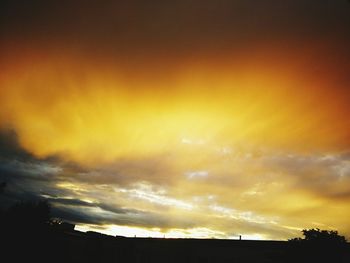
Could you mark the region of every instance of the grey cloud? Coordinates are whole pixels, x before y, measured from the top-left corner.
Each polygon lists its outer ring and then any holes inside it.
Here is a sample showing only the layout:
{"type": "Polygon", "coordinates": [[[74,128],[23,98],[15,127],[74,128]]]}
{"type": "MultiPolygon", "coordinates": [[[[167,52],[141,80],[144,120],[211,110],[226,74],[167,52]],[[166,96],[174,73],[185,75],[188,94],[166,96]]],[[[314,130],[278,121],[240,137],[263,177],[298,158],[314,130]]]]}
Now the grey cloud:
{"type": "Polygon", "coordinates": [[[342,197],[347,198],[350,194],[350,166],[347,154],[339,153],[333,154],[295,155],[286,154],[286,155],[281,154],[271,157],[268,156],[264,158],[263,162],[266,167],[277,173],[281,173],[281,172],[294,179],[295,183],[294,187],[301,188],[314,192],[321,196],[332,198],[337,197],[342,197]]]}
{"type": "Polygon", "coordinates": [[[1,148],[0,155],[0,180],[8,183],[7,184],[4,195],[1,201],[1,206],[5,207],[19,201],[27,201],[40,199],[46,197],[53,207],[52,211],[54,216],[77,223],[102,224],[107,223],[112,224],[133,225],[153,227],[157,226],[170,227],[169,221],[166,217],[134,209],[118,207],[117,205],[110,205],[106,203],[91,203],[80,200],[74,192],[68,189],[57,188],[56,184],[60,182],[85,183],[92,185],[97,184],[96,188],[99,192],[98,184],[126,184],[137,181],[145,176],[152,179],[152,176],[159,176],[160,171],[165,171],[158,159],[140,160],[122,160],[111,165],[93,170],[86,169],[77,164],[64,162],[58,157],[52,156],[45,159],[38,159],[20,147],[18,143],[16,134],[13,132],[1,132],[0,141],[1,148]],[[102,214],[88,210],[101,208],[102,214]]]}
{"type": "Polygon", "coordinates": [[[345,161],[350,161],[350,152],[349,151],[345,151],[347,152],[344,152],[340,154],[339,153],[339,158],[345,161]]]}
{"type": "Polygon", "coordinates": [[[34,163],[21,162],[14,160],[15,161],[0,162],[0,182],[6,182],[6,186],[4,194],[16,200],[22,199],[24,193],[29,193],[32,195],[39,197],[42,193],[47,192],[60,195],[62,191],[56,188],[55,183],[59,180],[54,167],[50,173],[50,165],[45,163],[40,162],[34,163]]]}
{"type": "Polygon", "coordinates": [[[118,207],[117,205],[111,205],[104,203],[99,203],[87,202],[79,199],[69,198],[61,198],[63,197],[56,198],[50,197],[46,199],[54,205],[57,204],[61,206],[69,206],[81,208],[82,207],[91,207],[100,208],[105,211],[117,214],[132,214],[136,215],[144,212],[137,210],[118,207]]]}
{"type": "MultiPolygon", "coordinates": [[[[4,196],[1,201],[2,206],[21,200],[33,200],[46,196],[52,205],[52,211],[54,216],[76,223],[97,225],[110,224],[145,227],[158,227],[163,229],[174,228],[184,229],[214,225],[212,216],[195,219],[175,217],[163,209],[156,212],[139,210],[117,204],[108,204],[108,194],[113,192],[114,187],[124,187],[130,190],[136,182],[145,181],[154,189],[165,187],[168,191],[166,196],[171,197],[177,179],[187,180],[183,170],[174,167],[172,156],[168,154],[153,156],[143,159],[120,159],[102,167],[88,168],[72,163],[65,162],[58,157],[52,157],[44,159],[38,159],[21,149],[13,134],[9,137],[0,137],[0,142],[7,147],[1,148],[0,165],[0,180],[8,182],[4,196]],[[89,187],[81,193],[68,188],[57,187],[57,183],[69,183],[89,187]],[[92,203],[81,200],[83,194],[84,198],[96,200],[92,203]]],[[[200,184],[221,186],[232,191],[230,198],[237,196],[248,187],[250,182],[267,184],[283,179],[275,174],[282,174],[293,179],[294,184],[287,186],[301,188],[327,198],[349,200],[350,196],[350,179],[347,167],[349,160],[348,153],[343,153],[324,155],[319,154],[309,155],[270,152],[266,150],[263,154],[257,156],[233,158],[229,160],[216,159],[208,176],[199,180],[190,180],[186,183],[195,185],[189,193],[183,192],[181,197],[194,197],[201,189],[200,184]],[[225,162],[223,171],[220,162],[225,162]],[[343,177],[339,174],[343,168],[343,177]],[[254,174],[255,169],[260,174],[254,174]]],[[[227,229],[231,229],[233,234],[237,228],[246,233],[263,233],[276,237],[295,236],[297,231],[287,229],[274,224],[255,223],[244,220],[221,220],[217,220],[217,229],[223,226],[227,229]]],[[[308,213],[312,213],[312,209],[308,208],[308,213]]],[[[216,201],[220,202],[220,195],[216,201]]],[[[233,200],[228,200],[231,205],[233,200]]],[[[234,202],[240,202],[239,198],[234,202]]],[[[292,217],[297,215],[287,215],[292,217]]]]}
{"type": "Polygon", "coordinates": [[[55,204],[57,203],[66,206],[78,206],[85,207],[83,206],[90,207],[95,207],[96,205],[92,203],[86,202],[79,199],[67,198],[47,198],[47,200],[51,203],[55,204]]]}
{"type": "Polygon", "coordinates": [[[95,225],[101,224],[101,218],[93,214],[84,213],[83,211],[79,210],[75,209],[77,208],[71,209],[72,208],[61,206],[63,207],[54,207],[54,209],[52,209],[52,213],[53,217],[57,217],[58,218],[66,220],[64,221],[69,221],[73,223],[74,223],[97,224],[95,225]]]}
{"type": "Polygon", "coordinates": [[[25,150],[19,145],[17,136],[15,132],[11,130],[0,130],[0,182],[5,182],[6,186],[3,193],[2,206],[8,206],[15,202],[22,201],[27,201],[40,199],[42,194],[49,192],[53,195],[62,195],[64,191],[56,188],[55,183],[59,181],[59,176],[63,171],[63,169],[58,162],[57,164],[58,158],[51,157],[43,159],[39,159],[34,156],[25,150]]]}
{"type": "Polygon", "coordinates": [[[144,213],[144,212],[134,209],[124,208],[118,207],[114,205],[114,206],[104,203],[102,203],[97,204],[97,206],[104,210],[114,213],[119,214],[133,214],[135,215],[144,213]]]}
{"type": "Polygon", "coordinates": [[[32,161],[36,159],[29,153],[21,148],[18,143],[18,139],[17,135],[14,130],[5,129],[3,130],[0,129],[0,161],[9,160],[14,160],[12,159],[23,161],[32,161]]]}
{"type": "Polygon", "coordinates": [[[67,180],[88,182],[93,184],[128,185],[143,180],[158,184],[171,184],[173,179],[175,178],[173,169],[170,164],[171,160],[165,155],[158,155],[141,159],[139,158],[120,159],[108,164],[104,164],[103,166],[92,168],[90,170],[82,168],[76,171],[72,169],[71,173],[62,173],[61,177],[67,180]]]}
{"type": "Polygon", "coordinates": [[[79,200],[69,201],[59,199],[62,202],[58,205],[54,200],[52,210],[53,216],[79,224],[92,224],[97,225],[112,224],[128,226],[134,226],[151,228],[155,227],[164,228],[189,228],[198,224],[185,219],[175,220],[164,214],[143,211],[131,209],[126,209],[115,206],[112,207],[108,205],[100,204],[91,204],[81,203],[79,200]],[[102,208],[102,212],[95,211],[94,213],[85,208],[88,207],[102,208]]]}

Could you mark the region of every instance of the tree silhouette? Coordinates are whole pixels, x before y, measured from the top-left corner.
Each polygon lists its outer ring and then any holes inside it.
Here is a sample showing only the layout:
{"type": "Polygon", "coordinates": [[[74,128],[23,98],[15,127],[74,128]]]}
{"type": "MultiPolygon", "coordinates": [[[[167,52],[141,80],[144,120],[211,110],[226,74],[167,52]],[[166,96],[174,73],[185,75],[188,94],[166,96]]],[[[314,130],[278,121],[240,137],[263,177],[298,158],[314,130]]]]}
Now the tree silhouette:
{"type": "Polygon", "coordinates": [[[315,243],[315,242],[319,243],[336,244],[346,244],[347,241],[346,241],[345,237],[338,234],[338,231],[328,230],[321,230],[317,228],[315,229],[303,229],[302,232],[304,236],[304,239],[300,238],[294,238],[289,240],[289,241],[298,242],[302,241],[311,242],[315,243]]]}
{"type": "Polygon", "coordinates": [[[289,261],[286,262],[304,262],[308,263],[315,262],[345,262],[344,258],[347,254],[348,246],[347,242],[344,236],[339,235],[337,231],[329,230],[321,230],[317,228],[315,229],[305,229],[301,231],[303,234],[304,238],[297,238],[289,239],[290,247],[290,251],[287,257],[289,261]]]}
{"type": "Polygon", "coordinates": [[[305,236],[305,240],[311,241],[326,242],[342,243],[346,243],[346,240],[344,236],[339,235],[337,231],[332,231],[334,230],[329,231],[325,230],[321,230],[317,228],[318,229],[311,229],[307,230],[305,229],[302,231],[304,236],[305,236]]]}
{"type": "Polygon", "coordinates": [[[7,184],[5,183],[7,182],[1,182],[0,185],[0,194],[2,194],[3,193],[5,189],[7,184]]]}
{"type": "Polygon", "coordinates": [[[5,232],[9,231],[14,232],[35,232],[42,231],[46,229],[50,220],[50,204],[45,200],[34,202],[21,202],[14,205],[4,212],[2,218],[1,226],[5,232]]]}

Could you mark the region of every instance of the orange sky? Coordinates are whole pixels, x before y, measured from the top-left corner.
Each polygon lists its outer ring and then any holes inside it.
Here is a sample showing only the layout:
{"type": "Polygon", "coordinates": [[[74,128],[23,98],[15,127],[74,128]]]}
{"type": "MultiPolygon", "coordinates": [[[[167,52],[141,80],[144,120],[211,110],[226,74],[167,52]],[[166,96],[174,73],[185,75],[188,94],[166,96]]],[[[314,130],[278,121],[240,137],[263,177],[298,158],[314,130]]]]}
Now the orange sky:
{"type": "Polygon", "coordinates": [[[288,51],[272,47],[264,47],[248,52],[242,51],[237,55],[228,53],[225,58],[221,57],[214,58],[210,55],[175,61],[173,65],[161,68],[162,61],[141,60],[135,68],[122,68],[117,62],[105,62],[102,58],[84,57],[72,54],[57,55],[52,52],[31,50],[19,56],[18,50],[12,51],[19,60],[11,60],[10,49],[1,74],[1,100],[2,108],[1,122],[15,129],[24,148],[39,156],[63,153],[78,161],[91,160],[95,158],[111,160],[125,154],[129,155],[155,153],[174,147],[184,137],[224,144],[247,143],[290,150],[313,151],[347,150],[349,143],[348,101],[350,94],[344,86],[347,79],[343,79],[345,63],[342,58],[329,56],[332,46],[320,47],[316,51],[305,47],[288,51]],[[119,147],[111,149],[111,144],[119,147]]]}
{"type": "MultiPolygon", "coordinates": [[[[120,31],[107,27],[105,34],[93,26],[86,32],[83,25],[96,25],[95,14],[87,7],[77,12],[81,19],[69,28],[58,17],[49,18],[40,13],[38,20],[31,18],[27,32],[21,31],[20,21],[10,17],[1,46],[0,77],[0,129],[14,131],[20,148],[35,158],[20,165],[50,178],[51,182],[41,188],[32,183],[27,184],[38,195],[51,199],[58,212],[73,208],[84,216],[84,220],[71,219],[83,230],[92,229],[114,234],[183,237],[211,237],[234,238],[241,234],[248,238],[269,239],[286,239],[300,234],[300,229],[308,227],[331,228],[350,236],[350,225],[345,219],[350,214],[350,127],[349,52],[343,23],[347,19],[340,16],[338,30],[323,28],[305,16],[298,26],[285,20],[282,28],[271,25],[268,19],[273,9],[263,14],[266,36],[258,30],[259,23],[252,18],[244,28],[239,22],[246,21],[245,15],[239,15],[236,22],[230,15],[214,24],[206,24],[225,10],[205,0],[218,14],[209,13],[202,8],[197,22],[190,22],[191,8],[180,15],[179,20],[190,25],[187,30],[178,30],[175,23],[162,16],[160,20],[167,22],[170,32],[162,34],[164,28],[153,26],[145,12],[137,13],[135,22],[110,17],[110,23],[122,24],[120,31]],[[66,206],[72,200],[80,200],[82,204],[66,206]],[[48,21],[47,28],[42,26],[41,21],[48,21]],[[231,26],[238,32],[230,33],[231,26]],[[207,33],[200,31],[206,25],[207,33]]],[[[321,26],[324,16],[331,25],[337,25],[333,16],[326,14],[322,4],[315,18],[321,26]]],[[[3,167],[11,166],[15,159],[4,155],[3,167]]],[[[164,4],[164,13],[170,12],[164,4]]],[[[69,21],[70,13],[64,13],[69,21]]]]}

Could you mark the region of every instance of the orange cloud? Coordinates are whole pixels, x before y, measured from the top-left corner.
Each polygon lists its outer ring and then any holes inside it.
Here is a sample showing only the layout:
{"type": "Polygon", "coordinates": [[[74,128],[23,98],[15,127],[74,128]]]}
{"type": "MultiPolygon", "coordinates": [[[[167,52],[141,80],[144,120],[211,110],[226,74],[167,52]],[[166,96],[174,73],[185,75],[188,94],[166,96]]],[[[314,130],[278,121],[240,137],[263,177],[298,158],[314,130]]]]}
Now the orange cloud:
{"type": "Polygon", "coordinates": [[[77,56],[62,57],[49,53],[36,56],[35,52],[23,57],[16,62],[5,61],[1,77],[1,104],[0,113],[2,125],[13,127],[19,135],[20,143],[28,150],[39,156],[61,154],[78,161],[109,161],[125,155],[143,155],[154,154],[179,147],[183,139],[226,145],[246,144],[306,151],[313,150],[341,150],[349,146],[349,122],[346,117],[349,111],[346,101],[349,95],[341,86],[332,66],[322,64],[323,60],[313,61],[317,54],[312,55],[312,59],[303,59],[304,52],[292,55],[267,49],[250,54],[216,60],[212,58],[208,63],[201,63],[197,60],[189,61],[179,67],[167,68],[164,72],[151,62],[135,68],[133,75],[116,63],[105,63],[101,60],[91,60],[77,56]],[[317,75],[317,70],[330,70],[329,75],[317,75]]]}
{"type": "MultiPolygon", "coordinates": [[[[130,62],[115,55],[110,59],[66,50],[56,53],[53,47],[41,50],[22,50],[8,48],[0,67],[0,127],[13,129],[18,135],[20,146],[39,158],[55,155],[66,161],[78,163],[82,171],[64,167],[55,167],[55,175],[61,180],[49,189],[58,189],[62,196],[54,200],[58,208],[67,210],[67,203],[83,206],[75,208],[95,225],[91,226],[84,221],[79,222],[82,229],[103,227],[108,231],[123,231],[161,234],[168,233],[173,236],[234,237],[239,232],[262,238],[287,238],[297,234],[300,228],[318,226],[333,227],[350,234],[349,225],[340,215],[347,215],[349,210],[349,162],[345,153],[350,147],[349,99],[350,95],[345,86],[348,77],[346,63],[331,44],[295,48],[289,50],[272,45],[263,46],[214,55],[210,52],[195,55],[190,58],[176,58],[175,53],[168,57],[152,60],[152,56],[130,54],[130,62]],[[129,207],[137,209],[130,212],[129,207]]],[[[34,169],[29,163],[22,166],[34,169]]],[[[41,162],[35,172],[40,172],[41,162]]]]}

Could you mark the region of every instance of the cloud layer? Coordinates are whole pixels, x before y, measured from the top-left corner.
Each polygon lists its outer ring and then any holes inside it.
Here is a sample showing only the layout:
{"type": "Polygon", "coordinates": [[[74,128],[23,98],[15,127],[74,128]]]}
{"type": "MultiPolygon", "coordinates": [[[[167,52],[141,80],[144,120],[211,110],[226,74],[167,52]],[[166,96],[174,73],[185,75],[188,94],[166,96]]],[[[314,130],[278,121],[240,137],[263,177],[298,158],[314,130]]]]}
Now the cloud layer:
{"type": "MultiPolygon", "coordinates": [[[[206,151],[213,163],[206,160],[195,165],[202,170],[187,170],[178,165],[179,156],[174,151],[172,159],[163,155],[142,159],[116,161],[108,165],[86,169],[80,166],[65,162],[57,158],[37,159],[19,148],[14,139],[14,133],[2,133],[2,141],[13,141],[12,145],[8,144],[6,151],[15,155],[8,154],[6,158],[3,150],[0,167],[1,181],[8,181],[5,195],[6,205],[19,200],[47,198],[53,206],[53,215],[78,224],[82,227],[118,234],[112,226],[127,227],[118,230],[129,235],[140,234],[140,229],[144,229],[144,235],[191,236],[201,233],[201,237],[235,238],[239,235],[255,238],[266,238],[283,239],[297,235],[300,228],[311,227],[335,228],[348,235],[350,230],[346,220],[350,195],[350,160],[348,154],[310,155],[300,155],[283,152],[276,153],[266,150],[260,153],[238,152],[234,149],[229,152],[219,152],[201,145],[201,152],[206,151]]],[[[194,149],[187,149],[192,155],[194,149]]]]}
{"type": "Polygon", "coordinates": [[[106,1],[102,4],[83,1],[17,1],[1,2],[0,74],[0,180],[8,183],[0,205],[7,206],[16,201],[46,198],[52,203],[54,216],[76,223],[81,230],[95,229],[115,234],[154,236],[236,238],[239,234],[249,238],[284,239],[298,235],[300,229],[309,227],[334,228],[350,237],[350,226],[346,219],[349,215],[350,181],[349,61],[350,7],[348,1],[294,1],[225,1],[155,1],[151,4],[140,1],[106,1]]]}

